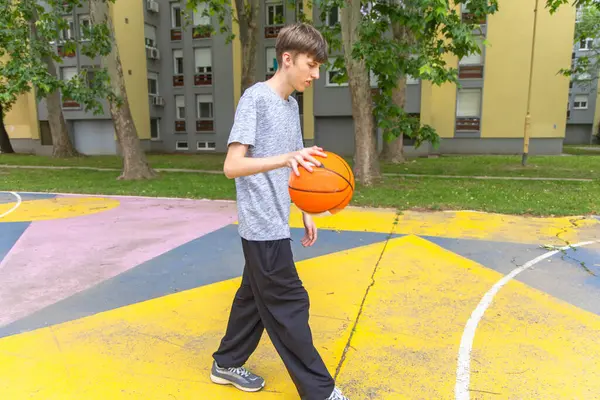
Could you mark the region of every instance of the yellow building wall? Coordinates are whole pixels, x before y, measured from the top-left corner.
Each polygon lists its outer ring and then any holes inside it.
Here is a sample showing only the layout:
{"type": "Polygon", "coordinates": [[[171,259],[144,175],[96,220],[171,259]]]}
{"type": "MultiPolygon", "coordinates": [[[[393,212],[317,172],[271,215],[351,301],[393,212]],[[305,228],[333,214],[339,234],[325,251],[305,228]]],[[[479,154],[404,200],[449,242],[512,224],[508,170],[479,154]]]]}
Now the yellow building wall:
{"type": "Polygon", "coordinates": [[[128,99],[133,119],[139,139],[150,139],[150,116],[148,102],[147,71],[144,34],[144,2],[137,0],[120,0],[110,4],[113,19],[116,41],[118,45],[128,99]]]}
{"type": "Polygon", "coordinates": [[[37,112],[37,105],[34,93],[32,92],[20,96],[11,109],[5,116],[4,121],[8,134],[11,139],[39,139],[40,137],[37,112]]]}
{"type": "MultiPolygon", "coordinates": [[[[450,138],[454,136],[454,130],[456,107],[456,85],[452,84],[435,85],[428,81],[421,81],[421,125],[427,124],[433,127],[441,138],[450,138]]],[[[458,62],[457,58],[448,56],[444,59],[450,67],[457,67],[458,62]]]]}
{"type": "MultiPolygon", "coordinates": [[[[482,127],[481,136],[491,138],[521,138],[524,134],[524,122],[526,116],[533,29],[535,0],[504,0],[496,14],[488,17],[487,38],[488,44],[486,48],[482,108],[482,127]]],[[[540,1],[536,39],[531,108],[531,137],[564,137],[566,124],[566,108],[569,86],[568,78],[557,75],[559,70],[570,66],[574,32],[575,10],[568,5],[562,6],[556,14],[550,15],[544,6],[544,2],[540,1]]]]}

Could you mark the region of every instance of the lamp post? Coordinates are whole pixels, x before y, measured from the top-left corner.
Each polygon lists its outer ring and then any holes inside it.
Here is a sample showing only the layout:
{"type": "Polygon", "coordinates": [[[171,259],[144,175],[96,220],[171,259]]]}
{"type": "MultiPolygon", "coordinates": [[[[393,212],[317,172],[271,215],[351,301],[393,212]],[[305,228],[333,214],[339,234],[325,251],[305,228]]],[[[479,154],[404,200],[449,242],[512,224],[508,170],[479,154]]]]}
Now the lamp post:
{"type": "Polygon", "coordinates": [[[534,17],[531,54],[529,77],[529,83],[527,101],[527,111],[525,120],[524,133],[524,137],[522,161],[522,165],[526,166],[529,150],[529,144],[531,132],[531,104],[533,77],[533,73],[534,61],[537,27],[537,16],[538,10],[539,0],[535,0],[534,17]]]}

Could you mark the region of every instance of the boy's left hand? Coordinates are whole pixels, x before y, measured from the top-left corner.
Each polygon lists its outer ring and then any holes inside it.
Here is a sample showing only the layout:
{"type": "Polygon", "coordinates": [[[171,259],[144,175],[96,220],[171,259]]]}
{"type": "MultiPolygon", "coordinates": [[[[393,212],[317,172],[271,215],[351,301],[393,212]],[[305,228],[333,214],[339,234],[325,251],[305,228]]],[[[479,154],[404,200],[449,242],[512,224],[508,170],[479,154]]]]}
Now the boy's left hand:
{"type": "Polygon", "coordinates": [[[305,235],[302,239],[301,242],[304,247],[309,247],[313,245],[317,239],[317,228],[312,218],[309,214],[303,213],[303,221],[305,228],[305,235]]]}

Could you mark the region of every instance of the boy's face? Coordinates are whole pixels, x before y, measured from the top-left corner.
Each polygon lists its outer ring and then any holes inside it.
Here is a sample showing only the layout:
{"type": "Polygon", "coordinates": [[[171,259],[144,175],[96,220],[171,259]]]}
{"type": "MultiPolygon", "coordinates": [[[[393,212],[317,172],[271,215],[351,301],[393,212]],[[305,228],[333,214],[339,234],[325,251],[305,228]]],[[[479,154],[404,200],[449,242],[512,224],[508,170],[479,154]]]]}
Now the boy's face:
{"type": "Polygon", "coordinates": [[[311,85],[312,81],[319,78],[319,71],[320,65],[312,56],[305,54],[300,54],[296,55],[295,60],[291,53],[285,52],[282,55],[282,60],[284,64],[288,83],[298,92],[303,92],[311,85]]]}

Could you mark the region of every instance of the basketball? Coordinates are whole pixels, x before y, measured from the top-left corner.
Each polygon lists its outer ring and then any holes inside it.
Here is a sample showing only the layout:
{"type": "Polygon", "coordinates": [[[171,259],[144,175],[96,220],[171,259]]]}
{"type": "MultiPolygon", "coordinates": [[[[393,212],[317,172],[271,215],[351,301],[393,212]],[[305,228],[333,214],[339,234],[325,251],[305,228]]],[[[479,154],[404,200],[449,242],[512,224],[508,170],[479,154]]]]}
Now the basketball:
{"type": "Polygon", "coordinates": [[[335,214],[343,210],[351,202],[355,186],[354,176],[350,167],[343,158],[332,152],[324,151],[327,157],[315,156],[315,158],[323,164],[319,167],[314,166],[312,173],[299,165],[299,177],[292,171],[289,181],[289,191],[291,200],[300,210],[313,215],[326,213],[335,214]]]}

